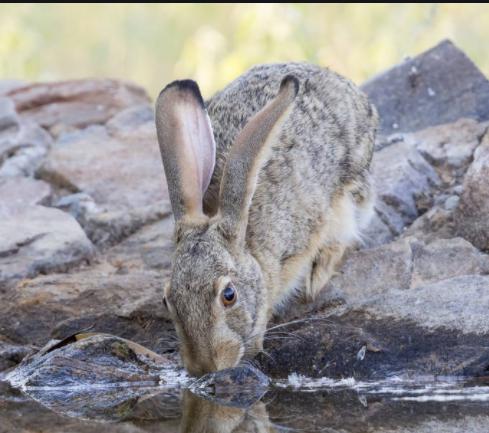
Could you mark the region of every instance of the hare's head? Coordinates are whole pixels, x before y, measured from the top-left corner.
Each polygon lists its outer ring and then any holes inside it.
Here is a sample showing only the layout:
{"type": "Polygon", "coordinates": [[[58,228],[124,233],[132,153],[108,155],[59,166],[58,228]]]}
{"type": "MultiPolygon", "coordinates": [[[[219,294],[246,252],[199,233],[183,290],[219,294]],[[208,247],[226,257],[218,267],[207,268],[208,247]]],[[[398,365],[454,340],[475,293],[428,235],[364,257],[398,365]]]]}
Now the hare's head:
{"type": "Polygon", "coordinates": [[[249,209],[256,186],[258,173],[269,152],[270,145],[287,115],[298,90],[298,80],[290,75],[282,81],[278,95],[250,120],[239,134],[229,152],[221,181],[217,214],[210,217],[203,212],[203,196],[209,184],[214,168],[216,149],[211,125],[197,84],[189,80],[173,82],[162,91],[156,103],[156,126],[175,222],[175,236],[176,246],[171,279],[165,290],[165,302],[176,327],[181,343],[181,353],[185,366],[191,374],[197,375],[237,365],[243,356],[253,353],[260,347],[266,326],[268,306],[264,280],[260,267],[246,246],[246,233],[249,209]]]}

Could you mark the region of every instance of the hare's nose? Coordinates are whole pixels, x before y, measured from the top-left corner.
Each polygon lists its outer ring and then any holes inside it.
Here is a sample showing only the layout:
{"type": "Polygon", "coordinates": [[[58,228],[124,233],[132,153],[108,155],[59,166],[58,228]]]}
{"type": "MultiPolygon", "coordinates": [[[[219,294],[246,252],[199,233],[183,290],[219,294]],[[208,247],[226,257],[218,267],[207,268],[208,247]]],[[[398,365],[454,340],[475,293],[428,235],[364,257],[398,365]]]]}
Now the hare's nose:
{"type": "Polygon", "coordinates": [[[216,365],[213,360],[206,357],[201,356],[201,354],[194,353],[192,358],[184,361],[185,366],[188,372],[193,376],[199,377],[205,374],[213,372],[218,369],[216,365]]]}

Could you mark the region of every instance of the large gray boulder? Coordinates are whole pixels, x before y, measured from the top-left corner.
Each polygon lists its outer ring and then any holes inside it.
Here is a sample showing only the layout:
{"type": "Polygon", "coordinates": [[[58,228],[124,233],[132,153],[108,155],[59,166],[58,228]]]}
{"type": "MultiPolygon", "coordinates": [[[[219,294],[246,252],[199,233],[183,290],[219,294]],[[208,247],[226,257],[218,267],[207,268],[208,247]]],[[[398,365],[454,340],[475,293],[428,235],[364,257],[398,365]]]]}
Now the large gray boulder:
{"type": "Polygon", "coordinates": [[[362,87],[379,111],[381,122],[380,132],[385,135],[397,132],[409,132],[440,124],[452,122],[464,117],[469,117],[480,121],[489,119],[489,82],[469,58],[451,42],[446,40],[427,51],[394,67],[367,81],[362,87]]]}

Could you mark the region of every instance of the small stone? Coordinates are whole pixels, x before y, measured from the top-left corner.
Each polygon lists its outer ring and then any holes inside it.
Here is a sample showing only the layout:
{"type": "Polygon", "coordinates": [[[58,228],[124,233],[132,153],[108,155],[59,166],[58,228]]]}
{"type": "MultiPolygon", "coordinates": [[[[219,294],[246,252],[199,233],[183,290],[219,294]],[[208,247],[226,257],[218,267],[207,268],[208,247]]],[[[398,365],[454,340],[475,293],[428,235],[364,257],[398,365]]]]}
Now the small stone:
{"type": "Polygon", "coordinates": [[[449,211],[453,210],[458,206],[460,199],[457,195],[452,195],[446,199],[444,204],[444,208],[449,211]]]}

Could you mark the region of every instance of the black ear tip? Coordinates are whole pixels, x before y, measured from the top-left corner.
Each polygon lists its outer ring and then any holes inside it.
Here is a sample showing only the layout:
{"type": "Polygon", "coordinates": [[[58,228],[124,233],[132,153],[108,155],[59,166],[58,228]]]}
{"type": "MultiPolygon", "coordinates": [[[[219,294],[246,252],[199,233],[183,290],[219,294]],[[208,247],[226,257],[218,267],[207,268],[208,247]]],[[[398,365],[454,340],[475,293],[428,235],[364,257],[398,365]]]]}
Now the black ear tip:
{"type": "Polygon", "coordinates": [[[188,79],[182,80],[176,80],[170,83],[160,92],[159,97],[168,90],[173,88],[183,92],[188,92],[192,94],[203,108],[204,106],[204,101],[202,96],[198,84],[194,80],[188,79]]]}
{"type": "Polygon", "coordinates": [[[283,78],[280,87],[281,91],[284,87],[293,85],[294,89],[294,93],[296,96],[299,91],[300,84],[299,80],[295,75],[289,74],[283,78]]]}

